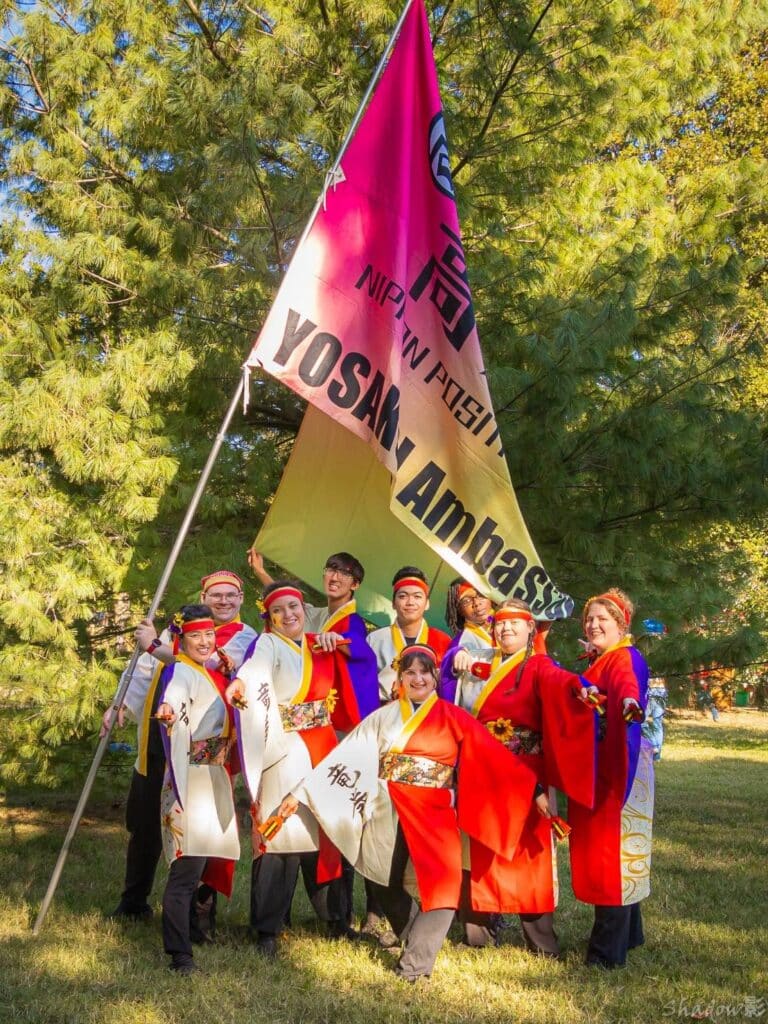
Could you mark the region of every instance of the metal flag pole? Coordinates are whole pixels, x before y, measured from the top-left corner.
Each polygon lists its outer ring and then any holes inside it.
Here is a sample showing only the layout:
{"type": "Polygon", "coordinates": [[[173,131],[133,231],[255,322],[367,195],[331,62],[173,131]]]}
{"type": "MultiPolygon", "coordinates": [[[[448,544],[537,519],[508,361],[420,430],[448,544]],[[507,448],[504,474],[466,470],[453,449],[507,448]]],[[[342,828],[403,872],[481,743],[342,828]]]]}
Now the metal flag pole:
{"type": "MultiPolygon", "coordinates": [[[[83,814],[112,731],[118,709],[122,704],[141,651],[137,643],[111,705],[106,732],[100,739],[81,794],[71,821],[32,931],[34,936],[38,935],[46,916],[54,895],[73,839],[83,814]]],[[[240,399],[244,384],[241,376],[202,472],[158,584],[147,613],[147,618],[153,618],[161,601],[219,452],[240,399]]]]}
{"type": "MultiPolygon", "coordinates": [[[[39,934],[58,885],[71,845],[83,814],[116,719],[117,709],[121,706],[141,651],[137,644],[113,700],[105,734],[101,737],[44,897],[32,930],[33,937],[39,934]]],[[[248,376],[246,372],[240,379],[202,472],[147,612],[147,618],[153,618],[161,601],[216,460],[241,396],[247,397],[246,391],[248,376]]],[[[294,251],[294,256],[305,240],[325,199],[328,187],[341,180],[338,175],[341,160],[358,125],[393,47],[413,0],[406,1],[348,130],[332,167],[325,177],[325,184],[317,200],[294,251]]]]}

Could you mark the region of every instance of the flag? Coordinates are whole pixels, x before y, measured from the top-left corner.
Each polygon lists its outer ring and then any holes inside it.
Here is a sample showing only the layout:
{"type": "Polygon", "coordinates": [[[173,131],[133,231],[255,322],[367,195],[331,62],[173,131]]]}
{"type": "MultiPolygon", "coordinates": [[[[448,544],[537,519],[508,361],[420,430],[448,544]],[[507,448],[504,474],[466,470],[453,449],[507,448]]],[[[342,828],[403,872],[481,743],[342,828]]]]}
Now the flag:
{"type": "Polygon", "coordinates": [[[294,257],[246,366],[263,368],[308,401],[309,407],[279,488],[256,543],[263,552],[307,582],[318,585],[326,555],[337,550],[350,550],[367,568],[358,603],[376,619],[391,611],[391,576],[403,563],[442,577],[440,591],[458,574],[496,600],[514,596],[529,601],[538,617],[559,618],[571,614],[573,600],[558,590],[540,563],[515,497],[491,402],[476,325],[451,176],[445,127],[427,20],[422,0],[414,0],[375,92],[325,192],[321,209],[294,257]]]}

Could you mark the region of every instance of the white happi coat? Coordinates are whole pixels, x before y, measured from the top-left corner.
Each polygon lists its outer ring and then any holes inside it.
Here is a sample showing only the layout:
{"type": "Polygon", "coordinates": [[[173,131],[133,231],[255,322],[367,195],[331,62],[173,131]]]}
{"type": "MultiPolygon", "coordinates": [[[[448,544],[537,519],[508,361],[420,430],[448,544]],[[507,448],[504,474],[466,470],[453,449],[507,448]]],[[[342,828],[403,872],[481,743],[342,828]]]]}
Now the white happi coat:
{"type": "Polygon", "coordinates": [[[494,645],[494,641],[490,633],[486,628],[470,624],[466,624],[460,634],[456,645],[456,649],[463,648],[469,651],[476,651],[491,655],[494,645]]]}
{"type": "MultiPolygon", "coordinates": [[[[379,695],[382,702],[388,702],[392,700],[392,687],[396,679],[396,670],[392,667],[395,660],[405,646],[405,637],[399,626],[395,623],[390,626],[381,627],[369,633],[366,639],[376,656],[377,662],[379,685],[379,695]]],[[[424,619],[417,641],[419,643],[428,643],[429,626],[424,619]]]]}
{"type": "Polygon", "coordinates": [[[165,745],[168,761],[161,797],[161,820],[164,852],[169,864],[181,856],[206,856],[237,860],[240,851],[231,781],[225,765],[190,764],[191,743],[230,736],[226,707],[216,685],[206,670],[181,654],[169,670],[171,676],[165,687],[162,699],[173,708],[176,720],[168,731],[165,745]]]}
{"type": "MultiPolygon", "coordinates": [[[[300,802],[300,808],[295,817],[309,809],[327,835],[359,873],[382,885],[388,886],[397,830],[397,814],[389,794],[388,781],[379,777],[379,762],[381,754],[388,753],[404,729],[400,701],[395,700],[369,715],[338,744],[292,792],[300,802]]],[[[415,892],[415,878],[409,865],[406,877],[407,888],[415,892]]]]}
{"type": "MultiPolygon", "coordinates": [[[[134,768],[142,774],[146,774],[141,753],[146,747],[146,735],[151,707],[146,707],[148,694],[166,665],[145,651],[138,659],[123,699],[129,718],[138,724],[137,745],[139,754],[134,768]]],[[[253,628],[243,622],[242,629],[235,633],[222,648],[233,660],[236,669],[240,667],[248,647],[258,634],[253,628]]],[[[207,668],[219,670],[221,662],[218,654],[214,653],[206,663],[207,668]]],[[[173,647],[173,638],[168,630],[163,630],[159,637],[163,645],[173,647]]],[[[120,679],[121,686],[127,673],[127,668],[120,679]]]]}
{"type": "MultiPolygon", "coordinates": [[[[237,675],[244,687],[246,701],[249,709],[262,695],[271,692],[279,705],[289,705],[302,686],[305,671],[311,671],[311,655],[304,637],[301,648],[275,633],[264,633],[259,636],[251,657],[243,664],[237,675]]],[[[276,811],[283,799],[312,769],[310,753],[298,732],[284,732],[279,717],[275,726],[270,725],[270,749],[265,760],[257,802],[260,806],[260,821],[276,811]]],[[[303,808],[287,820],[279,832],[269,843],[269,853],[291,853],[310,852],[318,849],[318,824],[307,809],[303,808]]],[[[244,767],[249,774],[247,750],[244,767]]],[[[244,738],[248,736],[248,728],[243,729],[244,738]]]]}

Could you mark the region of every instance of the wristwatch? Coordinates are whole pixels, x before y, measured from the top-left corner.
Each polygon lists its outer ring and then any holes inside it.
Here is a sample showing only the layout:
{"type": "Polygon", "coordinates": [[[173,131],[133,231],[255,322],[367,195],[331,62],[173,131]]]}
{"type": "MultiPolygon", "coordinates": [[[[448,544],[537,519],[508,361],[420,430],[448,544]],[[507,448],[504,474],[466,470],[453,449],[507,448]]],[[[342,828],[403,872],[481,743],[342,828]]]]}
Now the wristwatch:
{"type": "Polygon", "coordinates": [[[150,655],[162,645],[162,640],[157,636],[155,636],[149,645],[146,651],[150,655]]]}

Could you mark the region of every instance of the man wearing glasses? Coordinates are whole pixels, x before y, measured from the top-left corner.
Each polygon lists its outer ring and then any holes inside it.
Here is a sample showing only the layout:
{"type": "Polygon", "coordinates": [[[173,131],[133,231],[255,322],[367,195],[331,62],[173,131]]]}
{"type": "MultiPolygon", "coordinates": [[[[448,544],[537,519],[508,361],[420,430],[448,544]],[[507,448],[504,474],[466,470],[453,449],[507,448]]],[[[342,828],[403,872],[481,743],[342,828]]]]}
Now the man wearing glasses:
{"type": "MultiPolygon", "coordinates": [[[[357,558],[345,551],[328,556],[323,571],[323,590],[328,602],[324,608],[305,603],[305,631],[316,634],[316,642],[325,651],[338,650],[344,657],[337,659],[337,670],[347,677],[356,696],[361,720],[379,706],[377,668],[376,657],[366,641],[367,633],[365,622],[356,609],[355,593],[364,578],[364,568],[357,558]]],[[[272,576],[265,570],[262,554],[251,548],[248,553],[249,564],[259,581],[266,586],[273,582],[272,576]]]]}

